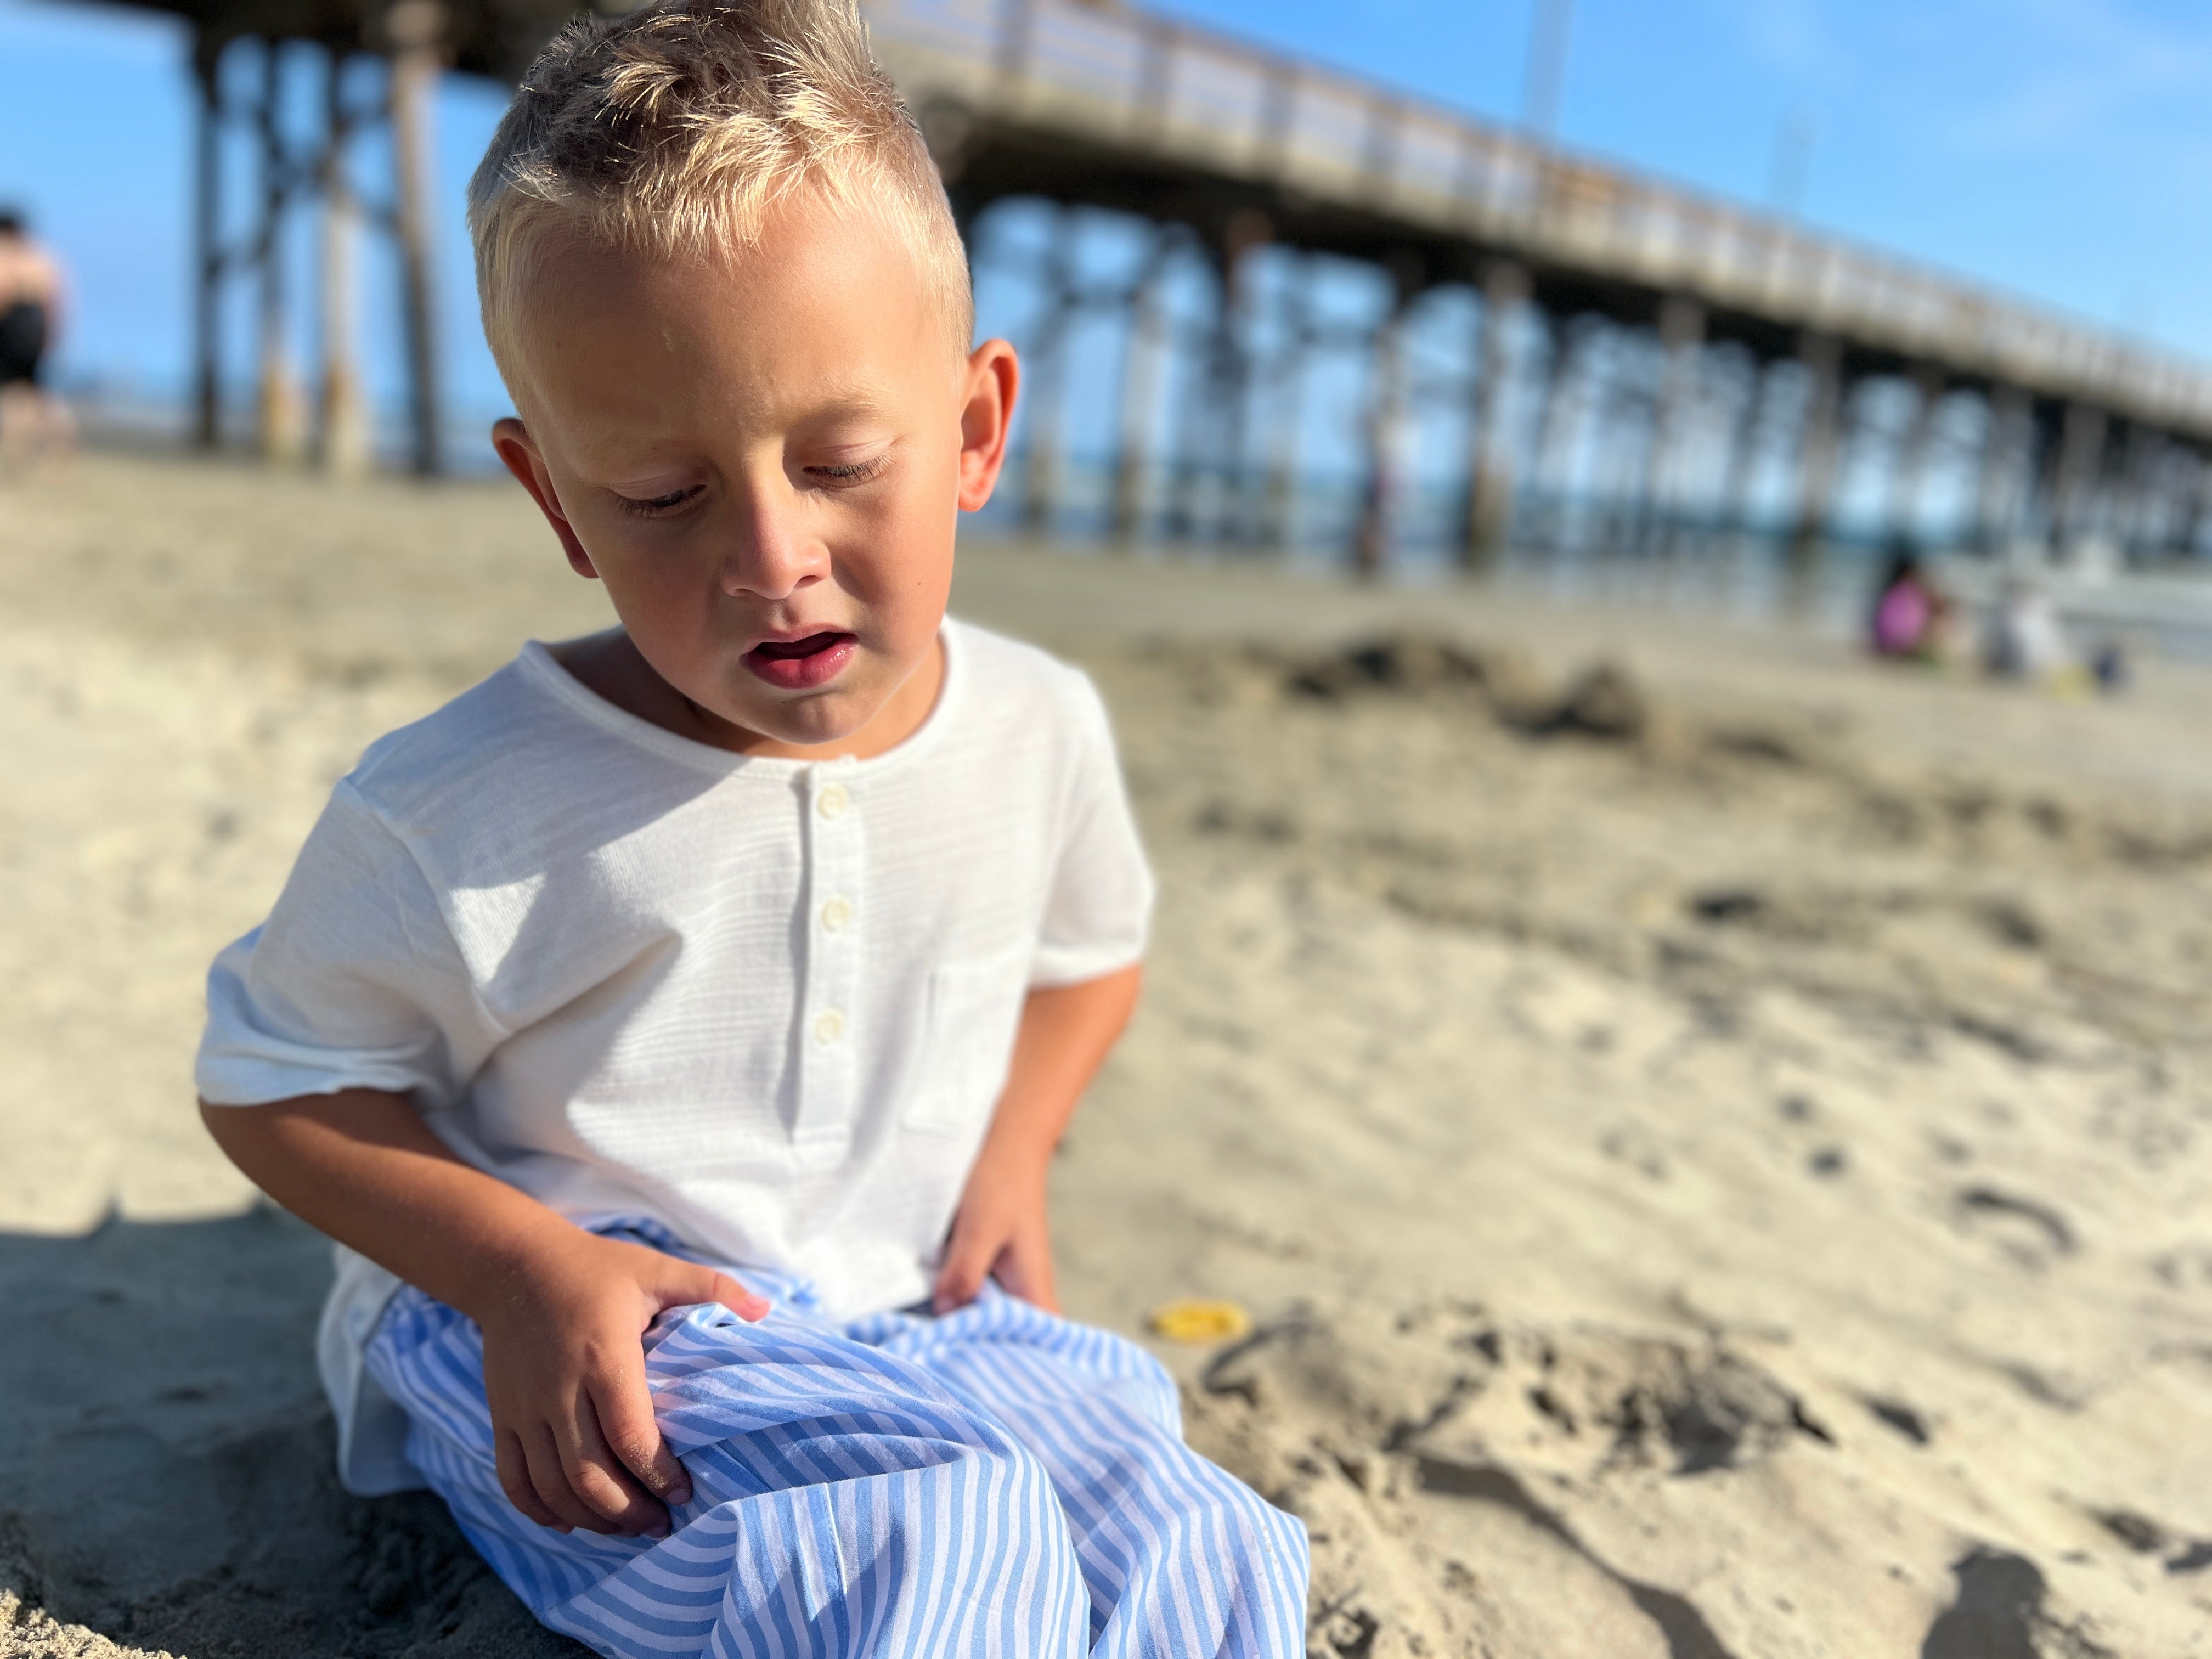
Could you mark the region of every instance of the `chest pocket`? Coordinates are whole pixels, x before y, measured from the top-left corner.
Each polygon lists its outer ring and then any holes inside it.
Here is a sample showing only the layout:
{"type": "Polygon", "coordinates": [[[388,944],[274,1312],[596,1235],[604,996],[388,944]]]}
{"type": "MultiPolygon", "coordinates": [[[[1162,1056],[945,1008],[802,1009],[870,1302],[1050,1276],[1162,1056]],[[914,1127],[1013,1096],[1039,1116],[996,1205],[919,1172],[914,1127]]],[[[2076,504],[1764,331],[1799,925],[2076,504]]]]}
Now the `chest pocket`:
{"type": "Polygon", "coordinates": [[[945,963],[930,975],[920,1049],[903,1123],[909,1128],[952,1134],[979,1130],[987,1121],[1004,1085],[1026,994],[1030,951],[1025,947],[989,957],[945,963]]]}

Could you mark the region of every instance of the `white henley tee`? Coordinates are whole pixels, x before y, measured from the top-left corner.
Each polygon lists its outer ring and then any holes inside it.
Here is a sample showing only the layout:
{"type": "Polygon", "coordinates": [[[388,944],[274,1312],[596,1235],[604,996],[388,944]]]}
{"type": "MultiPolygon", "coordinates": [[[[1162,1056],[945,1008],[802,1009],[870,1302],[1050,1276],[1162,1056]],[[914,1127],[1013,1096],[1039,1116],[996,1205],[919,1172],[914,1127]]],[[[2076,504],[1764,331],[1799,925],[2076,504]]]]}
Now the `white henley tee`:
{"type": "MultiPolygon", "coordinates": [[[[881,757],[818,762],[741,757],[671,734],[596,696],[533,641],[509,665],[432,714],[378,741],[335,790],[266,922],[222,951],[212,969],[196,1082],[210,1104],[242,1107],[360,1086],[405,1094],[454,1153],[584,1224],[646,1217],[714,1259],[811,1278],[828,1312],[852,1316],[924,1297],[960,1191],[994,1109],[1028,988],[1078,982],[1124,968],[1141,957],[1152,892],[1100,700],[1086,677],[1034,648],[948,620],[942,690],[921,728],[881,757]]],[[[348,1486],[371,1494],[420,1485],[403,1454],[404,1419],[362,1373],[362,1356],[397,1280],[343,1247],[318,1346],[348,1486]]]]}

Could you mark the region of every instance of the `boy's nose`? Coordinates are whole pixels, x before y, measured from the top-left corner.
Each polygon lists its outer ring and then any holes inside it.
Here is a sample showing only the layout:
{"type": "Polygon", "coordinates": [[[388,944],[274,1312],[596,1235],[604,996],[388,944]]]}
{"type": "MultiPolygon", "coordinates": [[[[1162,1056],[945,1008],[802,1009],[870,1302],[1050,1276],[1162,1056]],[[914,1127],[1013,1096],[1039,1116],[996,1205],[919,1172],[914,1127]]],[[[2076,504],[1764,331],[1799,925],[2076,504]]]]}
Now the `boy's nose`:
{"type": "Polygon", "coordinates": [[[792,491],[757,490],[742,505],[740,517],[721,567],[721,587],[730,597],[750,596],[771,602],[782,600],[827,572],[828,552],[807,525],[792,491]]]}

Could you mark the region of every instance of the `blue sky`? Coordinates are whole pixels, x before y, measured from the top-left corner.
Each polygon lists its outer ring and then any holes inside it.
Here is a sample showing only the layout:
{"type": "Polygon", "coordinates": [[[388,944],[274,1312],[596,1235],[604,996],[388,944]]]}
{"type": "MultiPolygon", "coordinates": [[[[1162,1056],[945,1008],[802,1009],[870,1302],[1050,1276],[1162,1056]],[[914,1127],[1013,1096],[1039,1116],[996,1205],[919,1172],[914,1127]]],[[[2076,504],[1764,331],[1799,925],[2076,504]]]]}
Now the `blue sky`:
{"type": "MultiPolygon", "coordinates": [[[[2212,9],[2196,0],[1582,0],[1574,7],[1559,130],[1566,143],[1729,196],[1757,202],[1768,193],[1778,132],[1793,122],[1813,134],[1801,210],[1819,227],[1987,281],[2212,359],[2212,9]]],[[[80,315],[62,366],[72,378],[173,396],[185,372],[189,136],[180,30],[149,14],[50,0],[0,0],[0,200],[27,204],[76,270],[80,315]]],[[[1463,109],[1510,121],[1520,105],[1530,0],[1178,0],[1182,15],[1332,60],[1463,109]]],[[[457,81],[440,100],[444,282],[454,392],[471,415],[496,402],[499,392],[475,331],[459,221],[460,186],[499,110],[496,89],[457,81]]],[[[376,381],[388,396],[394,382],[389,277],[373,272],[368,305],[376,381]]]]}

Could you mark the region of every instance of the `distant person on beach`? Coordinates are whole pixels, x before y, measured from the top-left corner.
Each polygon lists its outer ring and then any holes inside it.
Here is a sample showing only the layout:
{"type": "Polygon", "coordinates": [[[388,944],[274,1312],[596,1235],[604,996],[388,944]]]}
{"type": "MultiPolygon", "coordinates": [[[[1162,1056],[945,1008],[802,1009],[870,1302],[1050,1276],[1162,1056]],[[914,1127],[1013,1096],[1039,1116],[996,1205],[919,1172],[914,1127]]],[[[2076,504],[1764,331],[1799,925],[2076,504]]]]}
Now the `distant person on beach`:
{"type": "Polygon", "coordinates": [[[0,207],[0,447],[15,446],[22,434],[38,448],[66,447],[74,433],[66,408],[44,386],[44,368],[60,331],[64,285],[58,261],[31,236],[20,212],[0,207]]]}
{"type": "Polygon", "coordinates": [[[1929,577],[1918,556],[1906,548],[1894,552],[1879,591],[1869,621],[1869,645],[1875,655],[1889,659],[1934,661],[1941,659],[1947,640],[1950,608],[1948,599],[1929,577]]]}
{"type": "Polygon", "coordinates": [[[1987,619],[1983,639],[1984,664],[1988,672],[1996,678],[2029,681],[2046,680],[2070,665],[2071,659],[2055,607],[2043,586],[2030,577],[2020,576],[2007,580],[1987,619]]]}
{"type": "Polygon", "coordinates": [[[1086,677],[1037,650],[945,617],[957,513],[983,507],[1001,469],[1019,367],[1005,341],[975,345],[967,265],[942,185],[849,0],[661,0],[621,18],[571,24],[532,67],[470,188],[486,331],[517,408],[493,440],[579,575],[604,581],[620,626],[521,655],[436,713],[377,742],[336,789],[268,919],[216,959],[197,1076],[207,1127],[246,1175],[341,1246],[318,1350],[352,1491],[434,1488],[483,1557],[542,1621],[605,1654],[1300,1659],[1309,1569],[1304,1528],[1184,1445],[1174,1381],[1134,1343],[1056,1313],[1046,1179],[1055,1143],[1136,1001],[1152,892],[1101,700],[1086,677]]]}

